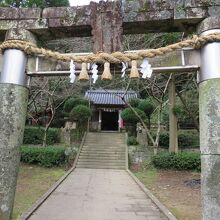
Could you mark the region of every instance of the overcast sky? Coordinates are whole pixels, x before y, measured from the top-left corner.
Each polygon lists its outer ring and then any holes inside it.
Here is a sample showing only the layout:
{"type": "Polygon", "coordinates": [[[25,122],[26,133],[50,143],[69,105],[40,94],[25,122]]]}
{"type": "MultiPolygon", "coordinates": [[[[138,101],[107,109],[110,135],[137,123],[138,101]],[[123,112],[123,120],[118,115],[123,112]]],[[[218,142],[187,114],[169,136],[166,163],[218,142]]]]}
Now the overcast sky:
{"type": "MultiPolygon", "coordinates": [[[[71,6],[84,5],[88,5],[89,4],[91,0],[69,0],[71,6]]],[[[93,0],[91,1],[98,2],[99,2],[99,0],[93,0]]]]}

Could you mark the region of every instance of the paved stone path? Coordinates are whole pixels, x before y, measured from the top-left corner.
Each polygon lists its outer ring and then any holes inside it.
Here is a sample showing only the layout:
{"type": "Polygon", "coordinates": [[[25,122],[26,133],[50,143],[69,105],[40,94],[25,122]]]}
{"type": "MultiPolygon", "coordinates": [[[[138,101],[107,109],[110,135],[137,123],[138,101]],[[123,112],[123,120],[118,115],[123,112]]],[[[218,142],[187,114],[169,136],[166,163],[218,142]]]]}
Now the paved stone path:
{"type": "Polygon", "coordinates": [[[83,169],[77,168],[66,179],[39,208],[29,219],[32,220],[163,220],[167,219],[159,210],[153,202],[149,199],[125,170],[92,169],[83,169]]]}

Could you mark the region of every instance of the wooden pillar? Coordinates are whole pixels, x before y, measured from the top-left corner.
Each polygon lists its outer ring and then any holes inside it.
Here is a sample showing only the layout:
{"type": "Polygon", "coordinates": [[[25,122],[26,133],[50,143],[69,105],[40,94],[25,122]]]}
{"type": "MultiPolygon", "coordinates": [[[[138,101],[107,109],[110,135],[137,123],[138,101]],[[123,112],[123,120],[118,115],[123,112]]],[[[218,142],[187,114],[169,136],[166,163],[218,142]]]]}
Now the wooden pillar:
{"type": "Polygon", "coordinates": [[[118,110],[118,129],[119,133],[121,129],[120,127],[122,122],[120,121],[122,121],[121,114],[122,110],[118,110]]]}
{"type": "Polygon", "coordinates": [[[101,131],[101,125],[102,121],[101,114],[102,116],[101,109],[99,109],[99,116],[98,127],[98,131],[101,131]]]}
{"type": "Polygon", "coordinates": [[[177,124],[177,118],[173,111],[173,109],[175,106],[176,93],[175,88],[175,79],[174,75],[173,75],[170,81],[168,90],[169,96],[169,151],[170,153],[173,152],[177,153],[178,151],[178,141],[177,124]]]}

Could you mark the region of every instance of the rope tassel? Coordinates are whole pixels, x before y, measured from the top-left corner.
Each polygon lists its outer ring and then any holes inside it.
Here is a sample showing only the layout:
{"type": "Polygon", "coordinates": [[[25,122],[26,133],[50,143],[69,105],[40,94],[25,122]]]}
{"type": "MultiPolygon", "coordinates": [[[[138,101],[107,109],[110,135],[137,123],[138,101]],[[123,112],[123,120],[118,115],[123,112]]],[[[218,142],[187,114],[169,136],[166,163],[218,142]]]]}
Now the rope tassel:
{"type": "Polygon", "coordinates": [[[103,73],[101,77],[102,80],[112,80],[112,75],[110,71],[110,63],[109,62],[105,62],[104,65],[104,69],[103,73]]]}
{"type": "Polygon", "coordinates": [[[140,77],[137,66],[137,61],[136,60],[132,60],[131,63],[131,69],[130,76],[128,76],[132,79],[136,79],[140,78],[140,77]]]}
{"type": "Polygon", "coordinates": [[[82,63],[82,67],[80,68],[82,68],[80,73],[79,76],[78,80],[82,81],[86,81],[89,80],[89,77],[87,69],[87,64],[86,63],[82,63]]]}

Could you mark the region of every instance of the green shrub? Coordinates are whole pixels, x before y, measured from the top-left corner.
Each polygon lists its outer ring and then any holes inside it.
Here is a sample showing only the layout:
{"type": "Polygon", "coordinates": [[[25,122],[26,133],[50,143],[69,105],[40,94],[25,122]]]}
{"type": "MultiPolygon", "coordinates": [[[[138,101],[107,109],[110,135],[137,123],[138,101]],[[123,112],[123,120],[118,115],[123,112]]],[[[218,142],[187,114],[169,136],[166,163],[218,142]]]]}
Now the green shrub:
{"type": "MultiPolygon", "coordinates": [[[[26,144],[34,144],[32,145],[42,144],[43,137],[44,133],[44,128],[42,127],[25,127],[24,134],[23,143],[26,144]]],[[[59,143],[60,141],[59,132],[60,132],[58,128],[49,128],[47,135],[47,144],[51,145],[55,143],[59,143]]]]}
{"type": "Polygon", "coordinates": [[[183,130],[178,132],[178,143],[181,148],[200,147],[198,146],[200,146],[199,137],[199,133],[196,131],[188,130],[190,131],[186,130],[183,130]]]}
{"type": "MultiPolygon", "coordinates": [[[[181,148],[186,148],[199,147],[199,135],[197,131],[185,130],[183,130],[178,132],[178,146],[181,148]]],[[[161,132],[159,141],[159,145],[160,147],[168,149],[169,145],[169,132],[163,131],[165,132],[161,132]]],[[[155,134],[153,134],[154,140],[155,138],[155,134]]]]}
{"type": "Polygon", "coordinates": [[[65,126],[66,119],[62,118],[57,118],[53,120],[51,124],[51,127],[60,128],[65,126]]]}
{"type": "Polygon", "coordinates": [[[50,145],[57,143],[61,142],[60,141],[60,130],[56,128],[49,128],[47,135],[47,144],[50,145]]]}
{"type": "MultiPolygon", "coordinates": [[[[127,108],[123,110],[121,114],[122,119],[127,123],[131,123],[135,124],[140,121],[138,117],[136,115],[131,108],[127,108]]],[[[134,109],[137,113],[142,119],[143,120],[145,121],[146,120],[146,116],[144,112],[139,109],[135,108],[134,109]]]]}
{"type": "Polygon", "coordinates": [[[169,145],[169,133],[168,132],[164,133],[166,132],[162,133],[161,132],[159,142],[159,146],[164,147],[166,147],[166,145],[168,149],[169,145]]]}
{"type": "Polygon", "coordinates": [[[140,103],[139,103],[137,108],[143,111],[143,113],[144,111],[146,115],[150,117],[150,116],[153,112],[155,108],[155,106],[153,102],[149,99],[144,99],[146,100],[141,100],[140,103]]]}
{"type": "Polygon", "coordinates": [[[161,153],[152,157],[152,161],[153,165],[157,168],[164,169],[168,169],[187,170],[195,170],[200,171],[201,169],[201,163],[200,154],[196,153],[188,152],[184,152],[176,154],[174,153],[161,153]]]}
{"type": "Polygon", "coordinates": [[[84,105],[79,105],[75,107],[71,110],[69,117],[70,117],[70,119],[79,121],[80,122],[85,122],[91,115],[91,109],[88,107],[84,105]]]}
{"type": "Polygon", "coordinates": [[[140,99],[136,98],[132,98],[128,100],[128,102],[132,107],[137,108],[140,102],[140,99]]]}
{"type": "Polygon", "coordinates": [[[137,145],[138,143],[136,139],[136,137],[132,136],[131,136],[127,138],[127,145],[137,145]]]}
{"type": "Polygon", "coordinates": [[[32,164],[37,164],[46,167],[58,166],[62,166],[65,162],[66,160],[65,151],[65,147],[50,147],[52,146],[44,147],[36,147],[22,146],[21,149],[21,161],[25,163],[32,164]]]}
{"type": "Polygon", "coordinates": [[[75,107],[79,105],[82,105],[89,106],[89,101],[86,99],[82,97],[72,97],[68,99],[67,100],[64,105],[64,111],[68,113],[72,111],[71,110],[75,107]]]}

